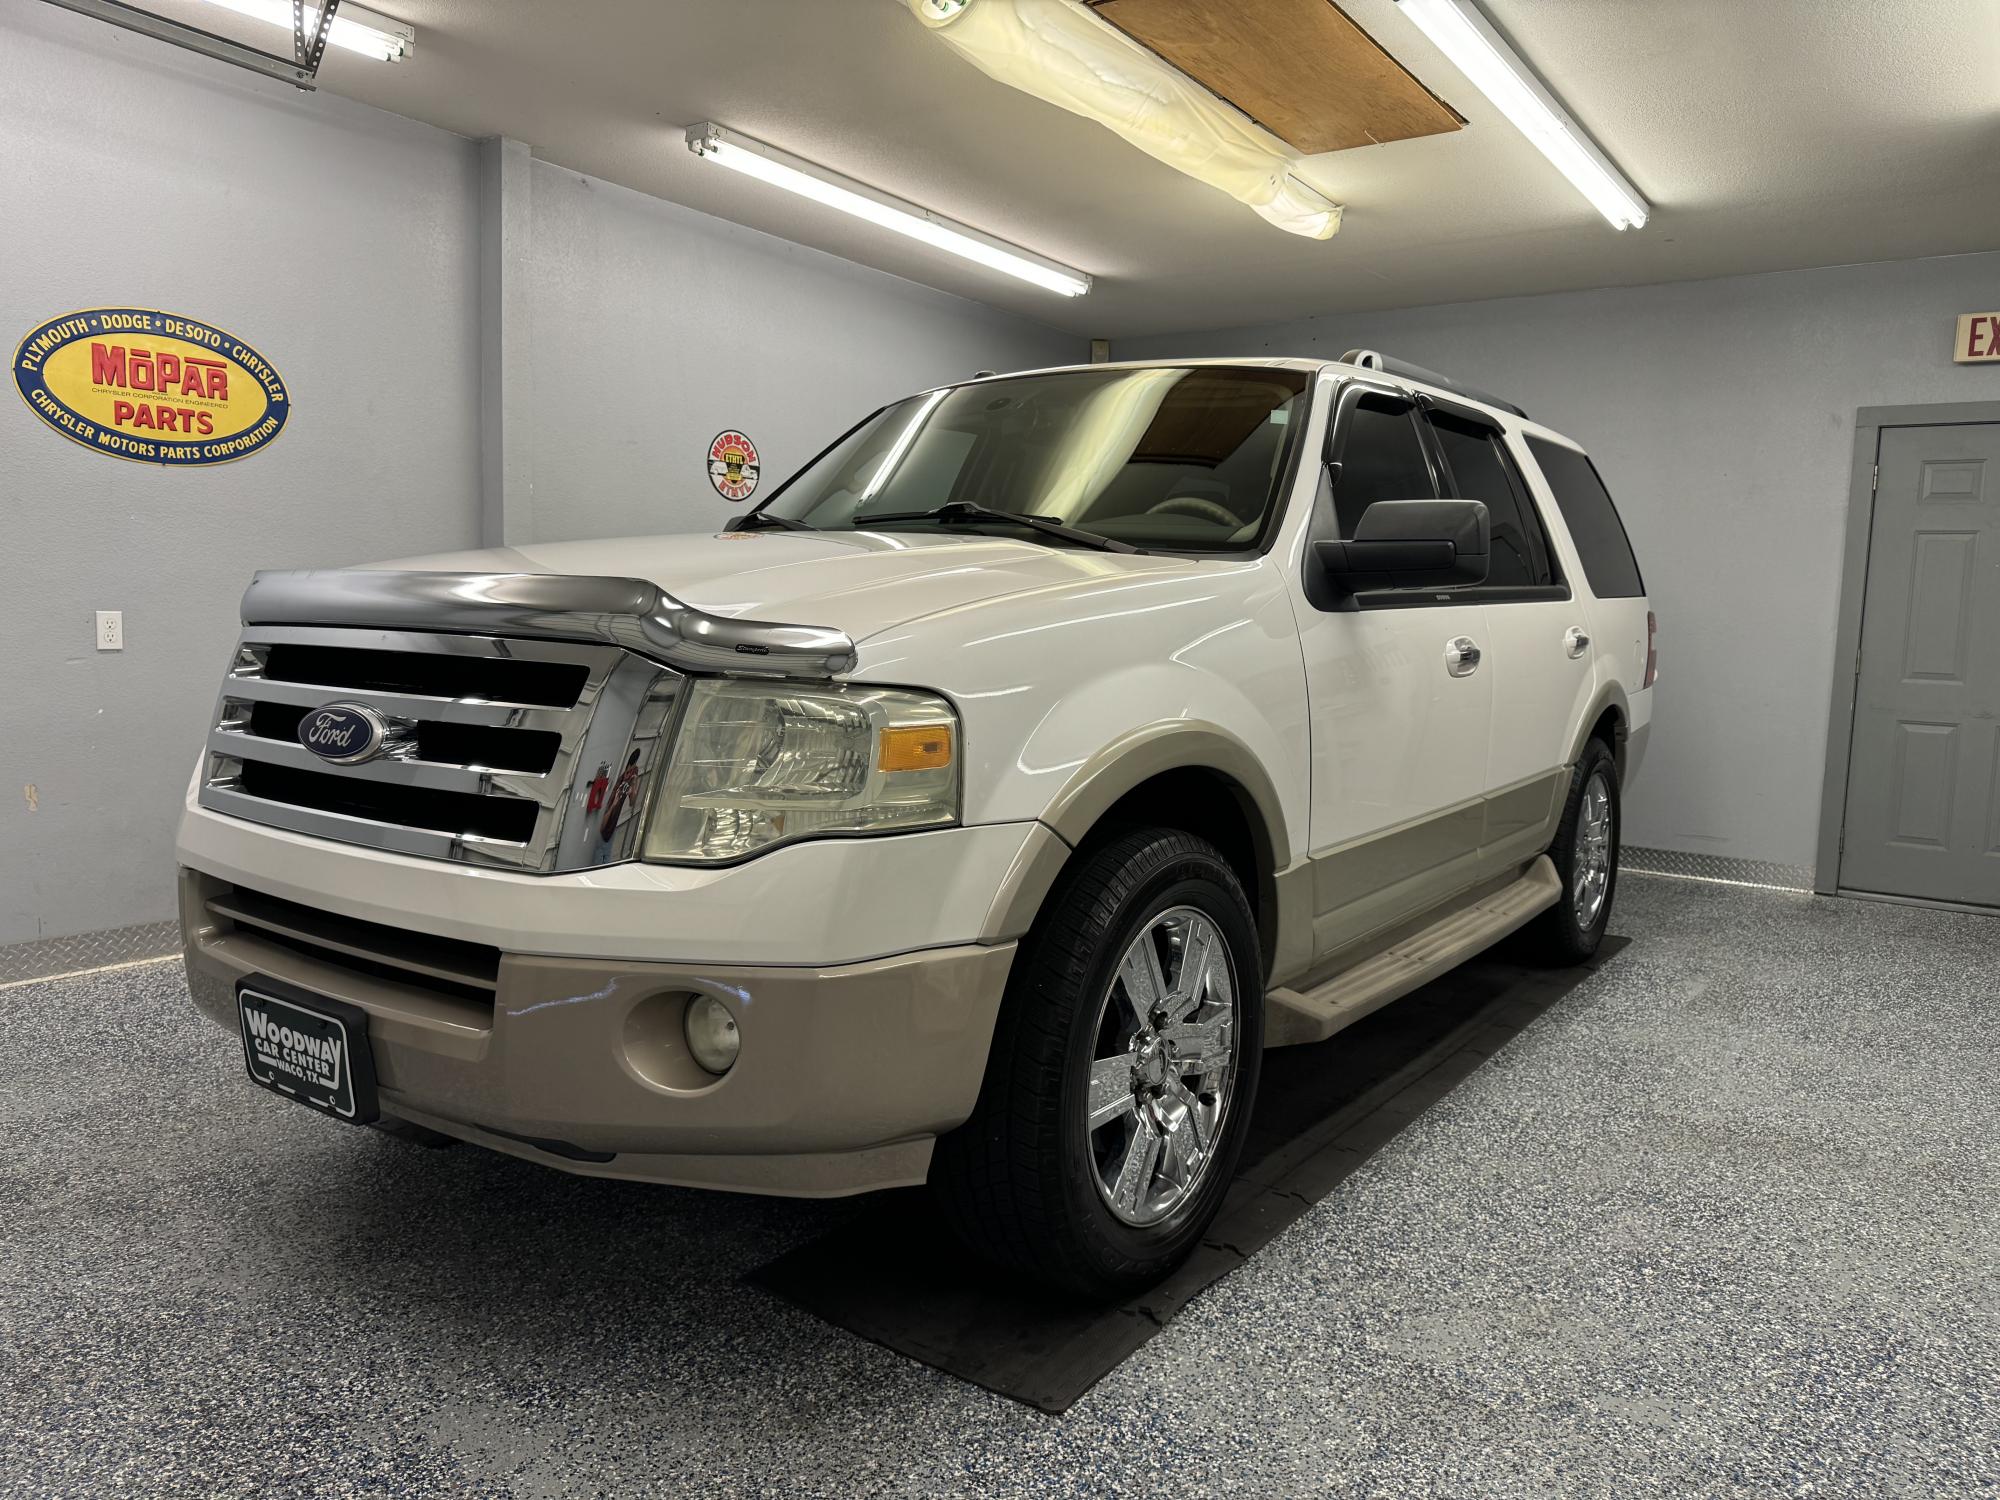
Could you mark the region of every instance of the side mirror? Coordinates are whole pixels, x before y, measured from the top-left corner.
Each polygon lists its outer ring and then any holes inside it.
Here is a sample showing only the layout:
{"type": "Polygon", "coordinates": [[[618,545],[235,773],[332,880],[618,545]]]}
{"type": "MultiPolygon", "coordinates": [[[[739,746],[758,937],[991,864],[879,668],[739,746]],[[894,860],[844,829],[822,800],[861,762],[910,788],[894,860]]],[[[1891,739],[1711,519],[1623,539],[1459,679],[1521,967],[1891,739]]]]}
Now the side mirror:
{"type": "Polygon", "coordinates": [[[1488,573],[1490,528],[1488,508],[1483,502],[1454,499],[1379,501],[1367,507],[1350,540],[1314,543],[1315,556],[1329,584],[1349,595],[1393,589],[1461,587],[1483,581],[1488,573]]]}

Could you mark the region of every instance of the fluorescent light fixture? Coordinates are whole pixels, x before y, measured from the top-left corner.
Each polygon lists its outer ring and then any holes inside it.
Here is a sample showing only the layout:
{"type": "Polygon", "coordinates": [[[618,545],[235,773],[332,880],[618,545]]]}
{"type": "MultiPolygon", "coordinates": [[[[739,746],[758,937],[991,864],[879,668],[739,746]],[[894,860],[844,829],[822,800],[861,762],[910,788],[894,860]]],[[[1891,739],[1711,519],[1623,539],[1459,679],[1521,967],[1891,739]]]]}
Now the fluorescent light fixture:
{"type": "Polygon", "coordinates": [[[802,159],[705,121],[687,129],[688,148],[704,159],[972,261],[1069,297],[1088,293],[1092,281],[1087,275],[802,159]]]}
{"type": "MultiPolygon", "coordinates": [[[[328,36],[328,44],[383,61],[398,61],[410,55],[414,45],[414,28],[389,17],[342,2],[335,12],[328,36]]],[[[223,8],[282,28],[289,34],[293,29],[293,7],[289,0],[209,0],[223,8]]],[[[317,28],[318,7],[308,6],[303,15],[308,36],[317,28]]]]}
{"type": "Polygon", "coordinates": [[[1646,202],[1547,89],[1471,0],[1397,0],[1399,7],[1446,56],[1617,229],[1643,227],[1650,212],[1646,202]]]}

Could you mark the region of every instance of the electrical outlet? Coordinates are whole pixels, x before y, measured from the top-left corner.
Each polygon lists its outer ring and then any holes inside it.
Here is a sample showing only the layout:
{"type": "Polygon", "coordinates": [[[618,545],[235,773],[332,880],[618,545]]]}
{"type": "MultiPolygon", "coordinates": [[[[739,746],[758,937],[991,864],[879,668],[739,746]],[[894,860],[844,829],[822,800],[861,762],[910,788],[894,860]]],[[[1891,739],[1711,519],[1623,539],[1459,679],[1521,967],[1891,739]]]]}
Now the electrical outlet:
{"type": "Polygon", "coordinates": [[[103,651],[123,651],[122,611],[96,611],[96,650],[103,651]]]}

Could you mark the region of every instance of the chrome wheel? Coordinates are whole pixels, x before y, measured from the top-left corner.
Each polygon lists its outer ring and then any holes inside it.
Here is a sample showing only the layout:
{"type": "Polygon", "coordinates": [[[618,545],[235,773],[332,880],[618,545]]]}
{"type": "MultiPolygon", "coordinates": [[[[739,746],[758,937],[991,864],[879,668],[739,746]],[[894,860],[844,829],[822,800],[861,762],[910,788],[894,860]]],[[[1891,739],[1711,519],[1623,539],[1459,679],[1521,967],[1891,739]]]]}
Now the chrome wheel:
{"type": "Polygon", "coordinates": [[[1116,1218],[1134,1227],[1158,1223],[1186,1201],[1205,1179],[1216,1154],[1236,1078],[1237,1003],[1230,949],[1216,921],[1194,907],[1180,905],[1153,918],[1128,946],[1099,1005],[1086,1104],[1086,1129],[1097,1190],[1116,1218]]]}
{"type": "Polygon", "coordinates": [[[1576,923],[1581,932],[1589,933],[1601,913],[1608,895],[1614,860],[1612,802],[1609,784],[1602,770],[1593,772],[1584,788],[1575,826],[1571,876],[1571,901],[1576,923]]]}

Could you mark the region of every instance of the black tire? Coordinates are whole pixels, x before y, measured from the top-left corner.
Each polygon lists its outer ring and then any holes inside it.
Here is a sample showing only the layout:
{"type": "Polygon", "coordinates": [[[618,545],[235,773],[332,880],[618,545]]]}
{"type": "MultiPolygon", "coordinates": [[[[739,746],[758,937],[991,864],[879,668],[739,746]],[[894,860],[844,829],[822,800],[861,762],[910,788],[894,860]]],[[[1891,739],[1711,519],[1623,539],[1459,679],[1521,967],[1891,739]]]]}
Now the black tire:
{"type": "Polygon", "coordinates": [[[1557,837],[1548,852],[1562,883],[1562,894],[1556,904],[1538,916],[1524,934],[1530,955],[1554,967],[1578,964],[1595,954],[1607,928],[1616,894],[1621,813],[1619,778],[1613,753],[1601,739],[1591,738],[1575,767],[1557,837]],[[1578,827],[1583,820],[1586,795],[1594,780],[1600,783],[1608,803],[1608,864],[1602,898],[1592,919],[1585,923],[1578,909],[1579,854],[1578,827]]]}
{"type": "Polygon", "coordinates": [[[966,1124],[938,1141],[929,1180],[944,1216],[968,1247],[992,1260],[1088,1298],[1114,1298],[1158,1281],[1193,1249],[1220,1207],[1242,1149],[1261,1069],[1264,985],[1255,920],[1236,874],[1214,846],[1187,833],[1156,828],[1131,831],[1079,852],[1058,882],[1015,960],[977,1106],[966,1124]],[[1162,917],[1186,907],[1208,918],[1225,942],[1234,997],[1233,1074],[1223,1105],[1207,1151],[1177,1205],[1157,1222],[1139,1226],[1121,1220],[1106,1200],[1092,1141],[1105,1142],[1085,1125],[1088,1079],[1103,1037],[1126,1015],[1111,987],[1127,948],[1162,917]]]}

